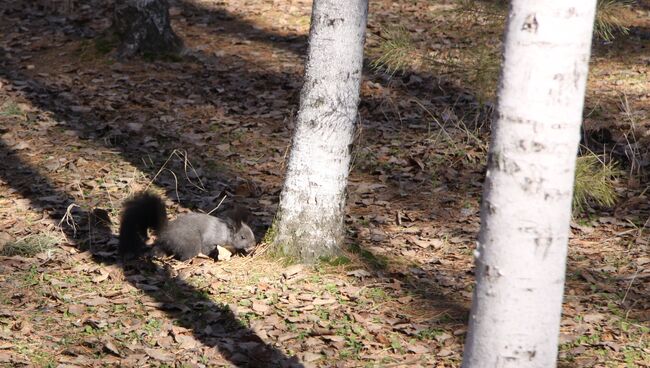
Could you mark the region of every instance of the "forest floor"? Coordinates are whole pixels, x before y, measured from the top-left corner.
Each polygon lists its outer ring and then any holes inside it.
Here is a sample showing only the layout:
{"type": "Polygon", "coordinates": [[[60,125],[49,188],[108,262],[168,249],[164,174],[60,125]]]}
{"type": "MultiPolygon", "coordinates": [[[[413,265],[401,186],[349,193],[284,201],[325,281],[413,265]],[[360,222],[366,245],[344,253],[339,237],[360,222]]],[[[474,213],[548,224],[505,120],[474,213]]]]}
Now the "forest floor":
{"type": "MultiPolygon", "coordinates": [[[[264,244],[255,255],[216,262],[203,256],[188,262],[154,259],[125,264],[117,261],[115,235],[122,200],[148,186],[166,194],[172,212],[213,209],[222,198],[251,207],[260,239],[273,220],[299,99],[311,4],[305,0],[231,0],[175,1],[171,13],[174,27],[190,50],[183,59],[115,61],[102,33],[110,24],[110,3],[95,0],[60,15],[37,6],[49,1],[17,1],[0,4],[0,243],[4,256],[0,257],[0,366],[171,366],[456,367],[460,365],[473,283],[472,259],[479,225],[479,208],[490,122],[489,105],[479,103],[470,64],[444,73],[417,61],[391,78],[368,67],[362,85],[359,128],[348,192],[346,257],[324,261],[316,267],[286,266],[263,255],[264,244]]],[[[597,208],[576,216],[571,228],[559,361],[560,367],[650,367],[650,259],[647,226],[649,222],[647,128],[650,123],[650,5],[641,1],[629,15],[630,34],[609,42],[595,41],[586,106],[585,131],[594,148],[618,161],[625,172],[617,182],[618,202],[612,209],[597,208]]],[[[367,48],[368,63],[379,55],[384,27],[400,23],[414,38],[418,49],[438,55],[465,55],[485,43],[497,43],[502,31],[482,15],[461,13],[454,1],[371,1],[367,48]]]]}

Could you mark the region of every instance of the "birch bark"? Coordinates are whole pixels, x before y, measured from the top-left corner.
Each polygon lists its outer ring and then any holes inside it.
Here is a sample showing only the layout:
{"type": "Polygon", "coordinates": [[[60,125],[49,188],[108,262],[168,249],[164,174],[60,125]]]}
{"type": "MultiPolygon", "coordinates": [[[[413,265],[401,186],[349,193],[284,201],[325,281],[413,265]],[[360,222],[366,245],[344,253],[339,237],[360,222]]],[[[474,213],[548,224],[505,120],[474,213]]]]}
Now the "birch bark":
{"type": "Polygon", "coordinates": [[[555,367],[556,361],[575,165],[587,75],[596,0],[549,0],[545,1],[513,0],[507,25],[502,73],[499,89],[497,115],[490,146],[481,215],[481,227],[476,255],[476,285],[462,367],[555,367]]]}
{"type": "Polygon", "coordinates": [[[346,186],[350,162],[350,149],[356,124],[362,71],[363,52],[368,4],[368,0],[313,0],[308,54],[297,122],[275,225],[276,232],[274,243],[280,253],[305,263],[311,263],[324,256],[337,255],[343,236],[343,224],[346,186]]]}

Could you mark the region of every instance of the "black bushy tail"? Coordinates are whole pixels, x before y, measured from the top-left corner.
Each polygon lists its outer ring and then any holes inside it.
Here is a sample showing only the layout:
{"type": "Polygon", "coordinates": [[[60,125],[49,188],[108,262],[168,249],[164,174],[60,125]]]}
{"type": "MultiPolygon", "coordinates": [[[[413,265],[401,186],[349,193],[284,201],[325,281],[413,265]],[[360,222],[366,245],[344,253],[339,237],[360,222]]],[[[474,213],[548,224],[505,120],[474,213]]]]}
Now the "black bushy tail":
{"type": "Polygon", "coordinates": [[[147,229],[151,229],[158,233],[167,225],[167,215],[164,201],[158,196],[149,192],[142,192],[137,194],[123,204],[119,235],[119,252],[122,256],[131,255],[137,256],[143,253],[146,248],[146,241],[148,237],[147,229]]]}

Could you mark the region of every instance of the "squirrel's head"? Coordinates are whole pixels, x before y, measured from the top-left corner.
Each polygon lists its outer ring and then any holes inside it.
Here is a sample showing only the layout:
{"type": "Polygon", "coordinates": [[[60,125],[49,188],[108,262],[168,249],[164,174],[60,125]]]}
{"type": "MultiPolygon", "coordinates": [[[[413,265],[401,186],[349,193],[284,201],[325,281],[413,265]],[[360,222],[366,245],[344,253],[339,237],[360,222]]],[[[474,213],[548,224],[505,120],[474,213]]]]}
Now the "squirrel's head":
{"type": "Polygon", "coordinates": [[[242,252],[248,253],[252,251],[256,246],[256,242],[254,234],[251,228],[245,223],[239,222],[235,232],[233,236],[232,244],[235,249],[242,252]]]}
{"type": "Polygon", "coordinates": [[[255,236],[251,228],[248,224],[248,220],[250,216],[249,212],[239,207],[233,209],[225,212],[224,216],[230,224],[231,228],[234,230],[232,234],[232,246],[236,252],[240,252],[249,253],[255,248],[256,244],[255,236]]]}

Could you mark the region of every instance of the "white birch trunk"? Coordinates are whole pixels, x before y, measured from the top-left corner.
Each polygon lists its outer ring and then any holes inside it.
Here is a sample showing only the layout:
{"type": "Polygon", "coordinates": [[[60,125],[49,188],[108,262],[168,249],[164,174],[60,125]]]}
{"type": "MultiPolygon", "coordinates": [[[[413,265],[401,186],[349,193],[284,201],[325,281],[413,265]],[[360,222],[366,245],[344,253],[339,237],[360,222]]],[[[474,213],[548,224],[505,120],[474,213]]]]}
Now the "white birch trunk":
{"type": "Polygon", "coordinates": [[[576,155],[578,146],[596,0],[549,0],[545,1],[513,0],[506,30],[503,70],[499,87],[497,118],[492,134],[481,214],[481,228],[476,256],[476,285],[462,367],[517,367],[555,367],[565,274],[565,267],[576,155]]]}
{"type": "Polygon", "coordinates": [[[308,54],[297,122],[275,226],[277,231],[274,242],[280,253],[304,262],[312,262],[323,256],[337,255],[343,235],[343,222],[346,186],[350,161],[350,148],[356,123],[362,72],[363,50],[368,4],[368,0],[313,0],[308,54]]]}

